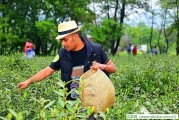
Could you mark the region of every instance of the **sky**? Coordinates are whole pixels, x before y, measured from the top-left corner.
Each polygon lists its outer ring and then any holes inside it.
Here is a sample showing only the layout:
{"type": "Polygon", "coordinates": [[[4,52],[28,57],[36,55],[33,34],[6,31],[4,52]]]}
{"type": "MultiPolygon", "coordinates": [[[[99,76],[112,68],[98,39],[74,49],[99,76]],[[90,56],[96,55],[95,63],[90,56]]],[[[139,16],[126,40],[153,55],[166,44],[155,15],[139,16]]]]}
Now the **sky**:
{"type": "MultiPolygon", "coordinates": [[[[139,24],[140,22],[144,22],[146,25],[151,26],[152,22],[151,16],[152,17],[151,13],[145,11],[141,9],[136,9],[137,12],[134,13],[130,15],[126,18],[125,17],[125,22],[130,25],[135,26],[139,24]]],[[[157,13],[161,13],[161,7],[157,4],[158,0],[149,0],[150,10],[153,10],[157,13]]],[[[158,27],[161,26],[162,20],[162,18],[158,15],[157,14],[154,18],[154,23],[155,21],[154,27],[158,27]]]]}
{"type": "MultiPolygon", "coordinates": [[[[135,25],[139,23],[139,22],[143,22],[147,24],[150,24],[149,18],[150,16],[149,12],[148,15],[144,10],[140,9],[136,9],[134,10],[138,12],[134,12],[134,13],[129,15],[125,21],[127,21],[128,24],[135,25]]],[[[154,7],[157,1],[158,0],[149,0],[149,5],[152,6],[154,7]]],[[[150,8],[153,9],[152,7],[150,8]]]]}
{"type": "MultiPolygon", "coordinates": [[[[144,22],[146,25],[151,26],[152,21],[151,16],[151,14],[141,9],[133,9],[129,12],[131,12],[124,20],[124,22],[132,26],[136,26],[137,25],[141,22],[144,22]]],[[[155,10],[155,12],[160,13],[161,13],[161,9],[160,5],[157,4],[158,0],[148,0],[149,3],[148,3],[150,7],[150,10],[155,10]]],[[[154,17],[154,27],[158,28],[159,27],[160,27],[162,22],[162,18],[158,15],[154,17]]],[[[99,13],[100,9],[97,4],[91,4],[90,6],[92,6],[89,8],[93,11],[94,11],[93,6],[95,6],[95,11],[99,16],[103,16],[103,14],[101,13],[99,13]]],[[[111,9],[112,12],[110,13],[114,13],[114,10],[111,9]]],[[[127,12],[127,7],[126,9],[126,14],[127,12]]]]}

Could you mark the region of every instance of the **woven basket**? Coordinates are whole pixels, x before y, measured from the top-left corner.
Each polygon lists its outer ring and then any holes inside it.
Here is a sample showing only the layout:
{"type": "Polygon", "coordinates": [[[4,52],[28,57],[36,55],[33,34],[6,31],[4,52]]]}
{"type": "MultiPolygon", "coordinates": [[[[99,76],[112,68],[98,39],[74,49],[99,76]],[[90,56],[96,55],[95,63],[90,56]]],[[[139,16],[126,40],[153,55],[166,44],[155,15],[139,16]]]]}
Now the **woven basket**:
{"type": "Polygon", "coordinates": [[[114,104],[115,100],[115,91],[114,87],[112,83],[108,77],[104,72],[99,69],[97,71],[90,69],[80,77],[80,86],[82,91],[81,98],[81,99],[83,106],[89,106],[94,107],[94,113],[98,112],[99,111],[106,112],[107,108],[111,107],[114,104]]]}

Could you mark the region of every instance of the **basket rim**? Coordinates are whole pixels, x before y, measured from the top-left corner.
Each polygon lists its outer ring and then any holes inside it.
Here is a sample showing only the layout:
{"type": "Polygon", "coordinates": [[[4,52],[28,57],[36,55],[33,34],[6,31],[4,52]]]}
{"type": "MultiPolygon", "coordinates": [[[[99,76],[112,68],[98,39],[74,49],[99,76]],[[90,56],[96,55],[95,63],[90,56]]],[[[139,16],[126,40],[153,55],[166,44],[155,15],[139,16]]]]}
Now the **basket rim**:
{"type": "MultiPolygon", "coordinates": [[[[89,72],[94,71],[96,71],[94,73],[100,72],[102,70],[98,69],[97,71],[92,69],[90,69],[84,73],[80,78],[80,80],[84,78],[84,76],[86,76],[89,72]]],[[[89,77],[88,78],[88,79],[94,76],[96,74],[94,74],[89,77]]]]}

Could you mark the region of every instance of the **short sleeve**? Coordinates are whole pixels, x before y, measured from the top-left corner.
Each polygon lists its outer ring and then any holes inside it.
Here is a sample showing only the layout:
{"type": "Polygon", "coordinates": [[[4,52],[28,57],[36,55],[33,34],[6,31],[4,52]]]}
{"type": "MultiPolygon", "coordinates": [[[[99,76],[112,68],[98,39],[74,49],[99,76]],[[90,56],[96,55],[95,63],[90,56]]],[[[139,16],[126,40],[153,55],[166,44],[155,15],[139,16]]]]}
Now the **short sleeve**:
{"type": "Polygon", "coordinates": [[[107,55],[103,49],[102,48],[101,46],[101,58],[102,64],[106,64],[109,60],[108,56],[107,55]]]}
{"type": "Polygon", "coordinates": [[[61,67],[60,62],[60,58],[59,54],[57,54],[49,66],[50,67],[55,70],[59,70],[61,67]]]}

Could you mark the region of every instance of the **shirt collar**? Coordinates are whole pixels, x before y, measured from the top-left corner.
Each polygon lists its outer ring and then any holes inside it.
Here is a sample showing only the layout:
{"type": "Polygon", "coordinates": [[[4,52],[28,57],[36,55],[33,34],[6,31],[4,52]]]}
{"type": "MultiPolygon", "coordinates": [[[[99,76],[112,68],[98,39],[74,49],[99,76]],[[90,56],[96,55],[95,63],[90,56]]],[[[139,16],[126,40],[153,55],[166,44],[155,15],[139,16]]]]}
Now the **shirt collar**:
{"type": "Polygon", "coordinates": [[[85,38],[81,36],[80,37],[81,39],[85,44],[87,51],[87,57],[90,57],[93,51],[92,47],[91,46],[89,41],[85,38]]]}
{"type": "MultiPolygon", "coordinates": [[[[92,47],[91,46],[89,41],[85,38],[81,36],[80,37],[81,39],[85,44],[87,51],[87,57],[90,57],[93,51],[92,47]]],[[[65,49],[65,54],[69,57],[71,58],[71,52],[70,51],[66,51],[65,49]]]]}

